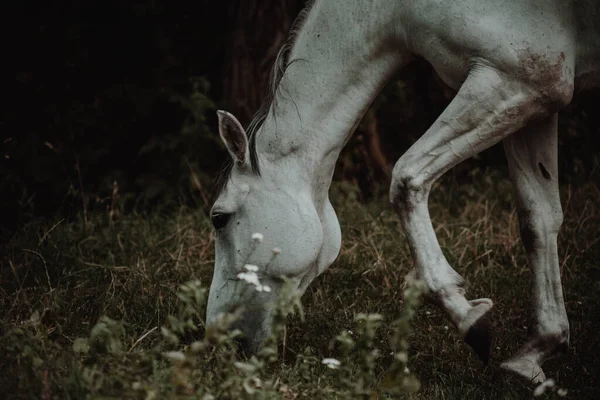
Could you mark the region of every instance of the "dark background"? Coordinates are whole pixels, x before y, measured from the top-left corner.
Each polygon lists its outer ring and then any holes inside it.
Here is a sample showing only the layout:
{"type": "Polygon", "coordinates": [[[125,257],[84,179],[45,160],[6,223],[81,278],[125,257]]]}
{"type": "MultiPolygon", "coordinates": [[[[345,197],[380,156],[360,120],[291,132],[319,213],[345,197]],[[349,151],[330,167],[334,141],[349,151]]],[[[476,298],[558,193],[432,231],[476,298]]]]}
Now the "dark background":
{"type": "MultiPolygon", "coordinates": [[[[117,202],[122,209],[152,210],[184,204],[209,209],[212,180],[227,157],[218,137],[215,110],[219,107],[233,112],[245,125],[260,105],[274,58],[303,2],[298,0],[253,0],[174,2],[145,0],[131,2],[101,1],[26,3],[5,12],[3,61],[8,77],[4,92],[0,176],[1,238],[11,235],[21,225],[33,219],[97,211],[117,202]]],[[[377,100],[340,158],[335,178],[357,183],[362,200],[383,192],[392,163],[423,133],[448,102],[426,62],[416,62],[398,74],[377,100]]],[[[600,120],[598,116],[599,91],[583,93],[560,116],[560,172],[562,181],[575,185],[599,179],[600,120]]],[[[474,170],[506,167],[501,146],[496,146],[452,171],[458,181],[468,182],[474,170]]]]}

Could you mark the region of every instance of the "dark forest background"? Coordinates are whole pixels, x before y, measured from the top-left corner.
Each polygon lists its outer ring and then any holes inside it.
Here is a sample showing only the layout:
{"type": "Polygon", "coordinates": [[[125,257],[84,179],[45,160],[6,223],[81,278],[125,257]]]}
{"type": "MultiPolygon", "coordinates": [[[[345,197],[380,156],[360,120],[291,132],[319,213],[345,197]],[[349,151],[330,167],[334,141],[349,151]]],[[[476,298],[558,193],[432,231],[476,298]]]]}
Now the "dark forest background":
{"type": "MultiPolygon", "coordinates": [[[[246,125],[260,105],[274,58],[304,1],[296,0],[253,0],[173,2],[162,0],[142,0],[129,2],[100,1],[24,3],[5,13],[3,65],[8,68],[1,125],[0,199],[1,237],[11,235],[19,226],[32,219],[109,208],[148,210],[187,204],[207,210],[211,200],[211,182],[227,157],[216,130],[216,108],[232,111],[246,125]]],[[[340,159],[335,178],[356,183],[360,199],[383,193],[394,161],[424,132],[449,101],[426,62],[416,62],[398,74],[376,101],[340,159]]],[[[599,179],[600,119],[598,115],[599,91],[582,93],[560,118],[560,171],[563,182],[577,184],[599,179]]],[[[452,171],[456,180],[467,183],[476,173],[491,168],[506,169],[502,146],[496,146],[452,171]]]]}

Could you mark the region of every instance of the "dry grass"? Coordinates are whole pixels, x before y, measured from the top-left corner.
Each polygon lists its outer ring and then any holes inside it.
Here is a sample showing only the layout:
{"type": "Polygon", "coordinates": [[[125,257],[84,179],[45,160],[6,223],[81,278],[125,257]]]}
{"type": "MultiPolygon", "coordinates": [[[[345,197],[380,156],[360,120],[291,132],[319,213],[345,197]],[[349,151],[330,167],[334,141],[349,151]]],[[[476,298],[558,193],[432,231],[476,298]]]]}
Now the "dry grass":
{"type": "MultiPolygon", "coordinates": [[[[80,368],[81,359],[59,356],[57,349],[69,348],[78,336],[86,336],[102,314],[125,321],[124,349],[142,352],[156,344],[166,316],[177,311],[176,287],[185,280],[198,279],[207,287],[212,273],[213,245],[209,222],[200,212],[183,208],[174,213],[123,215],[111,223],[108,215],[88,215],[89,231],[81,221],[39,221],[23,228],[4,248],[0,267],[2,320],[2,336],[16,327],[26,330],[33,325],[32,315],[40,320],[34,331],[42,339],[40,347],[33,350],[41,364],[26,363],[25,350],[12,343],[1,343],[2,351],[13,355],[0,361],[1,371],[11,371],[0,379],[4,392],[22,398],[61,398],[65,392],[76,398],[82,384],[72,370],[80,368]]],[[[497,365],[516,351],[526,338],[529,321],[530,274],[518,234],[518,223],[508,182],[496,174],[475,174],[471,183],[456,186],[449,177],[437,187],[430,202],[431,213],[441,245],[451,263],[467,279],[469,297],[491,297],[495,302],[495,326],[497,333],[492,363],[485,367],[470,353],[438,310],[428,305],[421,308],[414,323],[415,334],[410,339],[410,365],[422,382],[422,390],[414,399],[514,399],[531,397],[531,390],[498,372],[497,365]]],[[[381,313],[390,322],[401,314],[403,281],[412,263],[406,240],[386,196],[365,205],[358,203],[344,185],[336,185],[331,196],[341,221],[344,239],[342,251],[336,263],[313,283],[303,298],[307,321],[292,320],[288,326],[285,364],[276,370],[281,381],[295,377],[294,358],[308,346],[321,358],[331,356],[330,342],[341,330],[352,330],[354,316],[360,313],[381,313]]],[[[571,348],[567,356],[547,363],[546,373],[569,391],[568,398],[583,399],[600,397],[600,340],[597,333],[600,328],[600,268],[596,260],[600,259],[600,189],[594,182],[580,187],[562,187],[565,220],[559,239],[561,268],[571,327],[571,348]]],[[[377,337],[382,345],[389,339],[390,328],[384,324],[377,337]]],[[[376,370],[384,373],[391,361],[382,355],[376,370]]],[[[125,367],[115,369],[115,374],[132,373],[125,367]]],[[[299,385],[293,393],[302,397],[303,386],[299,385]]],[[[329,398],[338,398],[334,390],[329,398]]]]}

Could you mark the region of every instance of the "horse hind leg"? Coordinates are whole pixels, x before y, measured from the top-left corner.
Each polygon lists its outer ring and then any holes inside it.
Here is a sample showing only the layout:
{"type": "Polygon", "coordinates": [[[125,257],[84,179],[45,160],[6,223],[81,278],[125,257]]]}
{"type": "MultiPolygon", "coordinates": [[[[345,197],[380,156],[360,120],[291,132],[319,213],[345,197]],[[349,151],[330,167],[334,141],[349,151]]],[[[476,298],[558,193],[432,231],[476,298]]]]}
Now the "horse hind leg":
{"type": "MultiPolygon", "coordinates": [[[[393,169],[390,200],[400,218],[412,253],[418,278],[424,282],[428,291],[428,297],[443,309],[464,339],[485,363],[489,358],[492,339],[490,324],[485,322],[494,303],[486,298],[468,301],[465,296],[463,279],[449,264],[443,254],[436,237],[430,218],[427,202],[432,185],[444,173],[457,164],[497,143],[526,125],[533,117],[550,113],[550,108],[567,98],[559,92],[554,95],[547,87],[540,88],[521,80],[515,80],[505,73],[480,65],[473,67],[469,75],[450,104],[426,132],[398,161],[393,169]],[[546,96],[536,95],[543,90],[546,96]]],[[[546,82],[553,87],[560,87],[552,82],[546,82]]]]}
{"type": "Polygon", "coordinates": [[[534,282],[534,307],[535,327],[532,337],[513,358],[501,364],[501,368],[537,383],[545,380],[545,375],[541,368],[543,362],[568,347],[569,325],[563,298],[557,248],[557,236],[563,217],[560,201],[557,174],[557,115],[555,114],[542,121],[531,124],[504,140],[504,146],[508,159],[510,176],[514,186],[519,218],[521,237],[526,251],[534,282]]]}

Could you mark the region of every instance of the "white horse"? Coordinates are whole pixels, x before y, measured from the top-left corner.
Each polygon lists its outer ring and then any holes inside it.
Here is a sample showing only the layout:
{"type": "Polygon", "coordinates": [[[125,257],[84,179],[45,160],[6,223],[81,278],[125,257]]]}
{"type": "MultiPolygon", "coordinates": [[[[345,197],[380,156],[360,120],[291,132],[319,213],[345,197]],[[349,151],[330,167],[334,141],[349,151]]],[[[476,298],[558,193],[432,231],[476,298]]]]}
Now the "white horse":
{"type": "Polygon", "coordinates": [[[544,381],[543,362],[569,346],[569,326],[562,293],[556,238],[563,218],[557,179],[557,112],[571,102],[575,90],[600,85],[600,6],[596,0],[526,0],[501,2],[490,0],[318,0],[301,14],[274,67],[272,95],[246,132],[233,115],[219,110],[219,132],[234,162],[210,213],[216,232],[216,259],[207,312],[209,325],[222,313],[243,306],[244,312],[238,327],[244,332],[249,348],[254,350],[270,332],[271,303],[282,287],[279,275],[291,276],[300,293],[336,259],[341,245],[340,227],[328,195],[336,160],[367,108],[394,73],[415,58],[425,58],[447,86],[457,92],[453,100],[426,132],[395,164],[389,198],[404,228],[414,260],[416,274],[425,284],[430,298],[443,310],[461,335],[484,361],[488,359],[491,341],[486,318],[493,304],[489,298],[467,300],[462,277],[450,266],[439,246],[428,211],[428,198],[433,183],[453,166],[503,140],[516,196],[521,236],[533,274],[535,331],[515,356],[502,364],[503,368],[534,382],[544,381]],[[247,264],[270,267],[258,273],[270,292],[249,290],[246,282],[237,278],[247,264]],[[264,234],[264,243],[258,245],[250,239],[255,231],[264,234]],[[270,250],[275,247],[282,249],[276,258],[270,250]]]}

